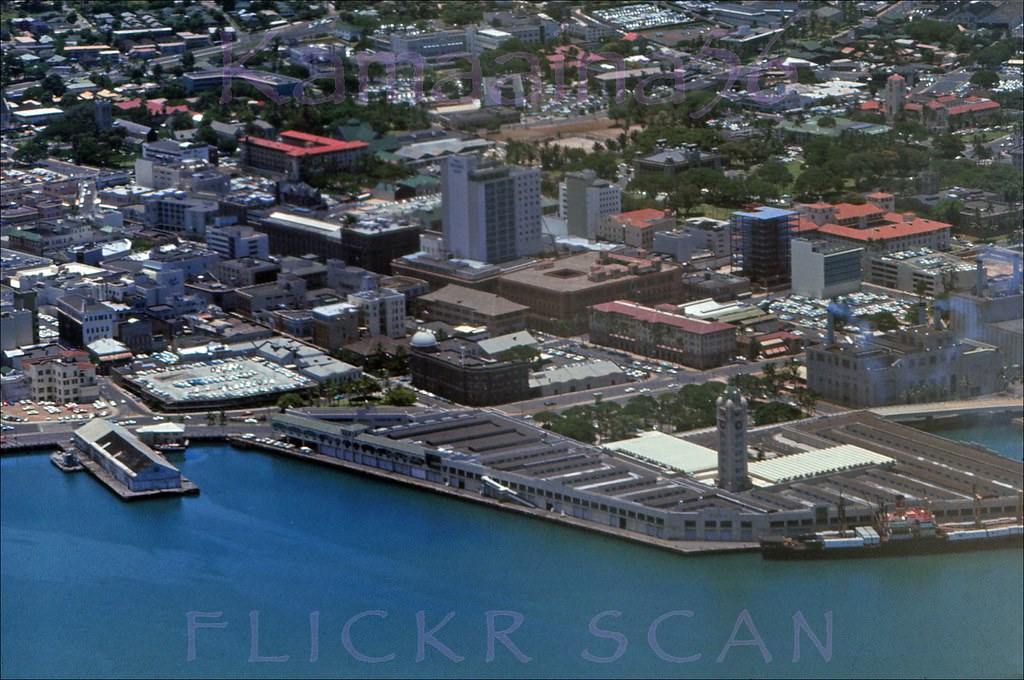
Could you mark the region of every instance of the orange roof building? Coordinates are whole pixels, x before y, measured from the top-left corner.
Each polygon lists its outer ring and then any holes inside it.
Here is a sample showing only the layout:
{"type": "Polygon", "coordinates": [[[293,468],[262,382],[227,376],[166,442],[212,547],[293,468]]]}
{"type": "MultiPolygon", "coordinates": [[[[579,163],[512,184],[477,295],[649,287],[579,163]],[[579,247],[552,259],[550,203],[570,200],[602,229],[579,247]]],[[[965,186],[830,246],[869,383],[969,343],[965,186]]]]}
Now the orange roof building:
{"type": "Polygon", "coordinates": [[[368,144],[360,141],[344,141],[291,130],[280,133],[278,141],[249,136],[241,138],[241,168],[258,173],[290,180],[298,180],[312,172],[354,169],[363,162],[368,152],[368,144]]]}

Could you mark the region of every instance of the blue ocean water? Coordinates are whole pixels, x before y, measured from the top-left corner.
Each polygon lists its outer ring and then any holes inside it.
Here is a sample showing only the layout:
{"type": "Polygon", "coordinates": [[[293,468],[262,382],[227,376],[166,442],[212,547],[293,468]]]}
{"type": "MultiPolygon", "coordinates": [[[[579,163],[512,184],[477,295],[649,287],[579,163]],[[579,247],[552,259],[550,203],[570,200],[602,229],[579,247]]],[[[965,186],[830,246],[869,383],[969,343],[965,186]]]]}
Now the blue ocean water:
{"type": "MultiPolygon", "coordinates": [[[[174,460],[202,489],[201,496],[123,504],[87,474],[61,475],[42,454],[0,459],[2,516],[0,676],[7,677],[881,677],[1019,677],[1024,673],[1023,556],[1015,551],[836,563],[776,563],[751,555],[686,558],[303,463],[221,446],[196,446],[174,460]]],[[[1020,429],[1005,452],[1019,457],[1020,429]]]]}

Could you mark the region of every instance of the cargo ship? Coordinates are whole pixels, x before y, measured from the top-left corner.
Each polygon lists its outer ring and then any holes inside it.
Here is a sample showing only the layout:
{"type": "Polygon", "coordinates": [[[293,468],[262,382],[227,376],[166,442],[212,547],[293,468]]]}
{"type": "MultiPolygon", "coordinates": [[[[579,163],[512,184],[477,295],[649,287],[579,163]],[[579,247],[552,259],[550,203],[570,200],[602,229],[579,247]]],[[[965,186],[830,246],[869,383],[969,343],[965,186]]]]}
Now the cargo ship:
{"type": "Polygon", "coordinates": [[[848,530],[843,527],[843,507],[840,503],[840,530],[802,534],[794,537],[768,537],[761,540],[762,556],[767,559],[839,559],[921,555],[1011,548],[1024,549],[1024,522],[1011,518],[982,523],[977,513],[974,524],[937,525],[932,512],[927,508],[898,506],[894,512],[880,512],[878,526],[859,526],[848,530]]]}

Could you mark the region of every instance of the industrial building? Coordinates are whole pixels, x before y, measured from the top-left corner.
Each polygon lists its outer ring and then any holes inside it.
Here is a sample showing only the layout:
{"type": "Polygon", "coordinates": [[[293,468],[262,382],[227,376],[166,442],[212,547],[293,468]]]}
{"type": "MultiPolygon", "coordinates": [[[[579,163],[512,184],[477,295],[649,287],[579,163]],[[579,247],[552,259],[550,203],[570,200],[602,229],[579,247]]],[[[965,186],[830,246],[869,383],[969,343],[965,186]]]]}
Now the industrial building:
{"type": "Polygon", "coordinates": [[[81,452],[97,464],[121,486],[133,493],[178,490],[183,487],[183,479],[179,470],[122,426],[97,418],[74,431],[74,439],[81,452]]]}
{"type": "Polygon", "coordinates": [[[587,360],[589,361],[569,362],[561,365],[547,366],[542,370],[530,374],[529,387],[533,395],[545,397],[613,386],[630,382],[628,374],[614,362],[603,360],[587,360]]]}

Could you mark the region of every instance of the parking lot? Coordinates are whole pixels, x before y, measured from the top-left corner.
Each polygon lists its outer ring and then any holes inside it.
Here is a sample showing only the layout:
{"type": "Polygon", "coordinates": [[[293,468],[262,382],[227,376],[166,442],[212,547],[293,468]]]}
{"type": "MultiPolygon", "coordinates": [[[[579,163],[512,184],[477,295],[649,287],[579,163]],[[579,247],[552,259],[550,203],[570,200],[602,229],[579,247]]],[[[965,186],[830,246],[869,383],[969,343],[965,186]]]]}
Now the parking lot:
{"type": "Polygon", "coordinates": [[[683,367],[667,362],[654,360],[620,351],[591,345],[572,339],[556,339],[543,343],[539,348],[542,357],[557,365],[588,360],[603,360],[613,362],[622,368],[631,379],[640,381],[658,375],[675,375],[685,371],[683,367]]]}
{"type": "Polygon", "coordinates": [[[315,384],[313,380],[259,357],[236,357],[228,359],[218,359],[145,369],[125,376],[127,380],[137,385],[146,394],[166,403],[223,401],[309,388],[315,384]]]}
{"type": "Polygon", "coordinates": [[[28,399],[15,402],[4,402],[2,415],[3,431],[10,431],[16,423],[45,423],[49,422],[74,424],[79,423],[83,424],[94,417],[109,417],[116,413],[118,404],[98,400],[90,403],[80,404],[71,403],[63,405],[58,405],[52,402],[44,401],[37,402],[28,399]]]}
{"type": "MultiPolygon", "coordinates": [[[[768,310],[781,320],[805,329],[824,331],[826,326],[829,300],[809,298],[798,295],[791,295],[784,298],[773,300],[768,304],[768,310]]],[[[916,303],[906,300],[902,300],[871,292],[858,292],[841,297],[840,301],[847,305],[855,318],[860,318],[882,312],[890,312],[902,323],[908,312],[916,303]]],[[[859,332],[859,326],[852,320],[842,329],[851,332],[859,332]]]]}

